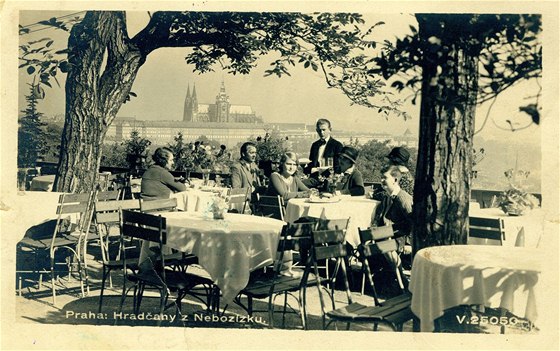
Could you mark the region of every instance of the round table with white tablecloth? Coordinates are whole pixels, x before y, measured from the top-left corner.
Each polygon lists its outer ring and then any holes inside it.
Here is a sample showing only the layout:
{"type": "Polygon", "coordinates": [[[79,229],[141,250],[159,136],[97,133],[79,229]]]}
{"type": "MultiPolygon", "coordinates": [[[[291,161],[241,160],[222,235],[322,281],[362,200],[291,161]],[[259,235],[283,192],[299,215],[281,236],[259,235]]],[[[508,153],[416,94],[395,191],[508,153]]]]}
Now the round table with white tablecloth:
{"type": "Polygon", "coordinates": [[[481,305],[494,308],[502,307],[516,315],[534,322],[537,317],[537,284],[541,270],[542,253],[538,249],[512,247],[471,245],[455,245],[451,246],[439,246],[422,249],[416,255],[413,263],[409,288],[412,293],[411,310],[420,319],[421,331],[433,331],[434,321],[443,314],[446,309],[461,305],[481,305]]]}
{"type": "Polygon", "coordinates": [[[287,204],[285,218],[287,222],[292,223],[302,217],[313,217],[325,219],[339,219],[350,218],[346,237],[346,241],[356,248],[360,242],[358,228],[364,229],[370,227],[375,215],[376,209],[380,201],[369,199],[364,196],[357,196],[341,195],[340,201],[331,203],[313,203],[308,199],[298,198],[290,199],[287,204]]]}
{"type": "MultiPolygon", "coordinates": [[[[284,222],[270,218],[239,214],[226,214],[225,219],[216,220],[201,213],[193,212],[163,212],[159,213],[166,218],[167,226],[167,246],[182,252],[191,253],[197,256],[199,263],[210,275],[215,284],[219,287],[222,293],[221,301],[225,304],[231,302],[234,298],[248,283],[250,272],[272,263],[276,253],[279,238],[284,222]]],[[[143,245],[140,261],[145,257],[147,245],[143,245]]]]}

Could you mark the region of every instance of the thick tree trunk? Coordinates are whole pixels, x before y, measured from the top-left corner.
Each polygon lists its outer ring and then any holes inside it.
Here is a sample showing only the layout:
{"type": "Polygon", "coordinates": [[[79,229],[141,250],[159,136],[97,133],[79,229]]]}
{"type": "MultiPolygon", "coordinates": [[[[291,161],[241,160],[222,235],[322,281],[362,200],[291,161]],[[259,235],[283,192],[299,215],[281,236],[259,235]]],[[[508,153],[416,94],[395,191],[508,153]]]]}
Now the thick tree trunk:
{"type": "Polygon", "coordinates": [[[419,16],[419,34],[426,43],[430,43],[424,51],[422,96],[420,116],[420,134],[414,194],[414,209],[413,214],[415,223],[413,245],[414,253],[425,247],[443,245],[466,244],[468,224],[468,206],[470,194],[470,175],[472,168],[472,152],[478,72],[477,65],[477,54],[466,40],[452,36],[438,37],[442,23],[429,18],[419,16]]]}
{"type": "Polygon", "coordinates": [[[83,21],[73,27],[68,44],[68,58],[70,66],[66,83],[66,107],[65,124],[62,136],[61,151],[55,190],[66,192],[81,192],[93,190],[96,184],[101,157],[101,147],[108,127],[113,120],[129,93],[138,70],[145,58],[130,42],[126,30],[124,12],[88,12],[83,21]]]}

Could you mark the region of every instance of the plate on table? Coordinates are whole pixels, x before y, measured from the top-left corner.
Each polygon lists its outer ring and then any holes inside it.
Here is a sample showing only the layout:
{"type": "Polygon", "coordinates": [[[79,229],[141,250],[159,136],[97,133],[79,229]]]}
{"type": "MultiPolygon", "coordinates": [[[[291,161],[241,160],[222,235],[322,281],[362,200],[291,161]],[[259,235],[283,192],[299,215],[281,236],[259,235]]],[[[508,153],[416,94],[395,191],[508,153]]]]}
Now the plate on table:
{"type": "Polygon", "coordinates": [[[308,199],[307,198],[307,202],[312,203],[335,203],[340,201],[342,199],[338,196],[330,197],[317,197],[313,196],[308,199]]]}
{"type": "Polygon", "coordinates": [[[206,192],[220,192],[220,189],[214,187],[208,186],[202,186],[198,189],[201,191],[206,192]]]}

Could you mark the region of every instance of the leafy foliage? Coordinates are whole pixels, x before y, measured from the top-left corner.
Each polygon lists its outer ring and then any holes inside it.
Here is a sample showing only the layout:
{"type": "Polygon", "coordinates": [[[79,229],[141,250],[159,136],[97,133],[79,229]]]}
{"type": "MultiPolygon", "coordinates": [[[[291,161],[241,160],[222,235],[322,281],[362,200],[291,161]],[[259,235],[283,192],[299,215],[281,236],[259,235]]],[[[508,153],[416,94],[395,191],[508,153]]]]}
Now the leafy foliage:
{"type": "Polygon", "coordinates": [[[102,144],[102,153],[101,166],[126,168],[130,167],[127,157],[125,146],[121,143],[114,142],[110,144],[102,144]]]}
{"type": "Polygon", "coordinates": [[[176,169],[182,171],[193,171],[212,170],[218,172],[228,172],[231,165],[231,155],[226,149],[226,145],[215,146],[214,142],[205,137],[200,137],[194,142],[185,143],[182,131],[178,133],[174,138],[174,142],[168,144],[168,146],[173,152],[176,162],[176,169]]]}
{"type": "MultiPolygon", "coordinates": [[[[417,29],[411,26],[411,34],[397,40],[394,45],[388,42],[381,54],[370,62],[369,72],[374,80],[379,75],[392,81],[391,86],[398,91],[409,89],[413,94],[412,102],[416,103],[422,82],[420,67],[436,72],[436,80],[427,83],[434,85],[438,84],[437,80],[440,73],[456,69],[454,53],[455,47],[461,47],[467,55],[478,57],[478,104],[497,97],[499,93],[524,80],[542,77],[542,45],[538,35],[541,30],[541,16],[537,15],[449,14],[436,15],[432,14],[418,14],[416,19],[423,24],[427,40],[423,40],[417,29]]],[[[526,112],[531,118],[531,123],[539,124],[540,117],[538,104],[539,90],[535,103],[520,107],[521,111],[526,112]]],[[[450,99],[448,103],[460,107],[463,103],[458,95],[456,100],[450,99]]]]}
{"type": "Polygon", "coordinates": [[[276,131],[266,132],[264,137],[257,137],[252,141],[256,144],[257,152],[257,162],[262,161],[277,161],[280,159],[281,155],[288,151],[287,137],[280,137],[276,131]]]}
{"type": "Polygon", "coordinates": [[[124,147],[124,154],[126,155],[126,159],[131,169],[138,165],[145,160],[148,154],[151,141],[148,139],[140,136],[139,132],[137,130],[133,130],[130,135],[130,138],[122,142],[122,144],[124,147]]]}
{"type": "Polygon", "coordinates": [[[43,156],[48,151],[45,130],[46,123],[40,120],[43,116],[43,114],[37,110],[37,96],[34,94],[35,86],[31,85],[29,94],[26,96],[27,106],[25,110],[21,111],[24,115],[19,119],[18,138],[18,167],[30,167],[35,166],[38,157],[43,156]]]}
{"type": "MultiPolygon", "coordinates": [[[[380,182],[382,175],[380,171],[384,165],[388,162],[386,158],[393,146],[388,144],[388,142],[381,142],[372,140],[362,145],[355,143],[353,146],[357,148],[360,152],[359,156],[356,163],[356,168],[361,172],[364,179],[369,182],[380,182]]],[[[416,167],[416,159],[417,151],[409,147],[410,157],[407,168],[409,169],[411,175],[414,176],[416,167]]]]}

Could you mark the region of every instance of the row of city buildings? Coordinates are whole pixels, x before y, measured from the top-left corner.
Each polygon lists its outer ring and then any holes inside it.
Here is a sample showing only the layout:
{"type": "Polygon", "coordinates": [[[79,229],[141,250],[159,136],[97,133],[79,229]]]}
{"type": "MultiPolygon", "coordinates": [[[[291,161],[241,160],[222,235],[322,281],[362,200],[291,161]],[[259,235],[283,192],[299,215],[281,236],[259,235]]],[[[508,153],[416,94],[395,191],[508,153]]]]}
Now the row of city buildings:
{"type": "MultiPolygon", "coordinates": [[[[188,87],[184,105],[183,120],[139,120],[133,117],[120,117],[115,119],[109,128],[106,137],[106,142],[120,142],[129,138],[131,132],[135,130],[139,132],[140,136],[147,138],[155,145],[165,145],[174,140],[172,139],[181,131],[186,142],[193,141],[204,135],[211,140],[215,140],[228,147],[232,147],[240,143],[268,133],[274,133],[282,137],[288,137],[293,142],[312,142],[316,137],[315,126],[304,123],[287,123],[265,122],[262,117],[257,115],[252,106],[231,104],[223,81],[214,103],[199,103],[195,85],[192,90],[188,87]]],[[[385,133],[360,133],[335,130],[332,134],[343,143],[347,143],[357,140],[362,144],[370,140],[385,141],[395,145],[416,146],[417,140],[408,129],[402,135],[396,136],[385,133]]]]}

